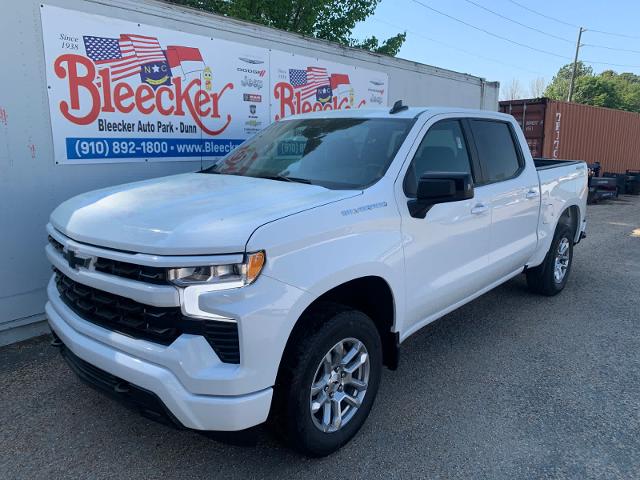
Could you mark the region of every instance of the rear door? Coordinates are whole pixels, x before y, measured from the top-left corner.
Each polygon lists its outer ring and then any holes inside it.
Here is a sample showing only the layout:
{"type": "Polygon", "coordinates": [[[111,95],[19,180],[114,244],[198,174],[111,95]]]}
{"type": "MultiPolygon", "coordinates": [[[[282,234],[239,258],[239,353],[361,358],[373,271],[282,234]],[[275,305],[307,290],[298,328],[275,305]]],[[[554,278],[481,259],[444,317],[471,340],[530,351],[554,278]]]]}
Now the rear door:
{"type": "Polygon", "coordinates": [[[483,172],[478,182],[488,197],[491,211],[491,237],[489,249],[489,269],[493,278],[497,281],[524,266],[535,250],[537,243],[537,232],[540,198],[538,175],[533,164],[526,162],[512,123],[490,119],[469,119],[468,124],[473,138],[478,160],[483,172]]]}
{"type": "Polygon", "coordinates": [[[406,309],[404,335],[408,335],[487,285],[487,271],[490,235],[490,214],[489,199],[483,187],[476,188],[474,199],[433,205],[424,218],[414,218],[407,209],[407,202],[415,197],[418,179],[425,173],[446,172],[468,172],[475,176],[477,168],[470,151],[464,121],[456,118],[444,118],[428,123],[409,155],[409,159],[396,183],[396,196],[402,219],[403,246],[405,255],[406,309]]]}

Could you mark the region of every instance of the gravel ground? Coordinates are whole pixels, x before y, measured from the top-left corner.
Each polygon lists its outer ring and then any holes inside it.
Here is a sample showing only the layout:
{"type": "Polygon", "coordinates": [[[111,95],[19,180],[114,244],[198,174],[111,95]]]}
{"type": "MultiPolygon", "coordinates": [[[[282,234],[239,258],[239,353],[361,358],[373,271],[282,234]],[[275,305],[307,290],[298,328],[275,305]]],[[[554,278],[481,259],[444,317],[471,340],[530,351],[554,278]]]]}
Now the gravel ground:
{"type": "Polygon", "coordinates": [[[624,197],[617,201],[589,207],[589,237],[577,247],[572,275],[565,291],[554,299],[528,294],[522,277],[513,280],[418,332],[404,344],[398,372],[384,371],[378,398],[367,423],[351,443],[332,456],[318,460],[302,458],[273,439],[264,429],[258,429],[253,444],[241,445],[217,441],[194,432],[174,430],[141,417],[85,386],[73,375],[46,339],[37,339],[0,349],[0,477],[5,478],[254,478],[558,478],[640,478],[640,229],[640,197],[624,197]]]}

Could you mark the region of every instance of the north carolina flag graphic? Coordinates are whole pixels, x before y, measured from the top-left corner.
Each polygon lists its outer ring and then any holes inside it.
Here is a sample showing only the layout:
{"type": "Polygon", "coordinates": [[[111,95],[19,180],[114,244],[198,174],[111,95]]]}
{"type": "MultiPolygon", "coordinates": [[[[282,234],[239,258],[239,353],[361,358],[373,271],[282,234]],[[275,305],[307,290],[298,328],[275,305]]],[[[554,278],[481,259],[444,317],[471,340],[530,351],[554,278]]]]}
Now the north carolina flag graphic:
{"type": "Polygon", "coordinates": [[[347,84],[350,84],[350,80],[348,75],[346,74],[332,74],[330,78],[330,83],[332,90],[336,90],[339,85],[347,84]]]}
{"type": "Polygon", "coordinates": [[[190,73],[202,71],[205,67],[202,56],[198,48],[179,46],[167,46],[166,51],[166,58],[174,76],[179,76],[184,77],[190,73]]]}

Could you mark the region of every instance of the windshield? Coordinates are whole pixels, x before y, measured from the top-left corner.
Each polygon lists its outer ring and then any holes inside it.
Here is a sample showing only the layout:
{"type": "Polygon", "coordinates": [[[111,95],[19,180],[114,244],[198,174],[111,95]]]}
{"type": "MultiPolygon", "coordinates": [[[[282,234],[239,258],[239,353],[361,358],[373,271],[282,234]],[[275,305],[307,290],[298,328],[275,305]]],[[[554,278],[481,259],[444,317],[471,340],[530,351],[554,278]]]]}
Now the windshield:
{"type": "Polygon", "coordinates": [[[277,180],[316,184],[332,189],[361,189],[371,185],[381,178],[385,173],[413,123],[414,119],[367,118],[329,118],[325,119],[305,119],[276,122],[238,147],[203,173],[213,173],[268,178],[277,180]]]}

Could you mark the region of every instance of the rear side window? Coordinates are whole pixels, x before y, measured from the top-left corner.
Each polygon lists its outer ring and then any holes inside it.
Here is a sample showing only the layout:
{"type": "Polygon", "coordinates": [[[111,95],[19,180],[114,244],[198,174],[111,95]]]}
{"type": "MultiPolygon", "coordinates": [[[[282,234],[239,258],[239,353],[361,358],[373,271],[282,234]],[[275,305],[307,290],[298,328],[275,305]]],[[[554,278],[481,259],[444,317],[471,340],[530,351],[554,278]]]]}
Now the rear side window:
{"type": "Polygon", "coordinates": [[[471,173],[470,161],[464,136],[459,121],[455,120],[443,120],[430,127],[417,150],[405,177],[404,186],[405,193],[411,197],[416,195],[418,181],[423,174],[441,172],[454,172],[471,173]]]}
{"type": "Polygon", "coordinates": [[[484,169],[485,179],[485,183],[492,183],[509,179],[514,177],[520,170],[522,165],[509,125],[502,122],[478,120],[471,120],[470,123],[480,162],[484,169]]]}

